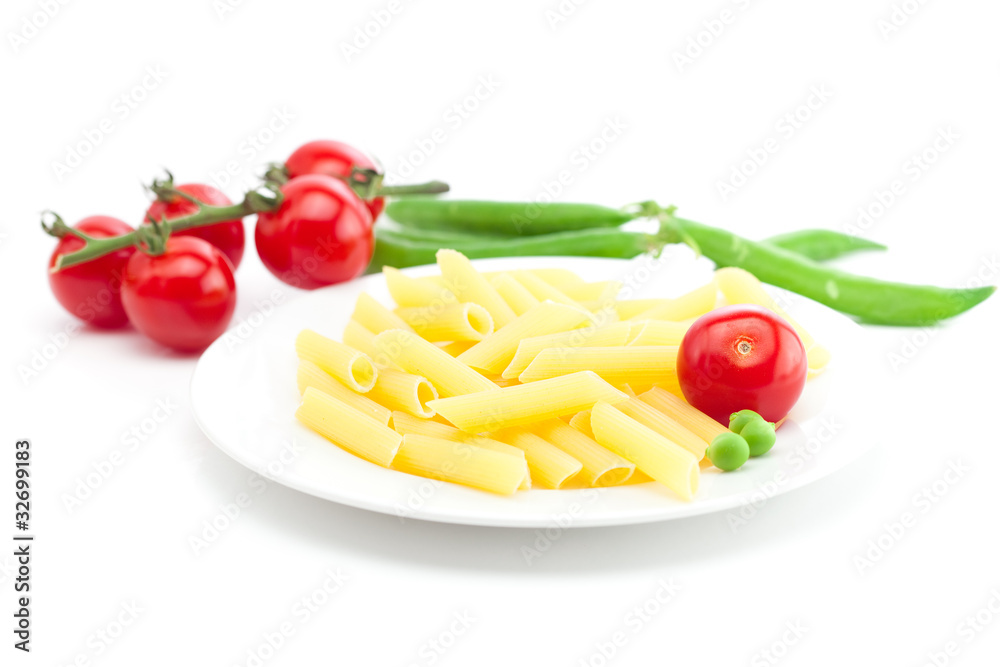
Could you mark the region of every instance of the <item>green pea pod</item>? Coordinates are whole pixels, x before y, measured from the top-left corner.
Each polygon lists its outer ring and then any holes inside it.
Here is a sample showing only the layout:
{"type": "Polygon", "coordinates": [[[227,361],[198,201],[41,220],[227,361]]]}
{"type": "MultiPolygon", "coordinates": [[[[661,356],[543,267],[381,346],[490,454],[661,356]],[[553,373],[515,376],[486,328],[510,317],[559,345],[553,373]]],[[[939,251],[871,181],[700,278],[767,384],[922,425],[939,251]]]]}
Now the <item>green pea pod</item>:
{"type": "Polygon", "coordinates": [[[423,229],[452,230],[468,233],[481,233],[511,236],[531,236],[585,229],[617,227],[639,216],[639,212],[629,212],[597,205],[576,203],[497,202],[473,200],[454,200],[417,197],[394,201],[388,204],[385,211],[387,216],[402,225],[423,229]]]}
{"type": "Polygon", "coordinates": [[[764,282],[805,296],[867,323],[903,326],[920,326],[933,324],[966,311],[989,297],[996,290],[995,286],[957,289],[896,283],[856,275],[822,265],[782,248],[746,239],[727,231],[669,215],[666,220],[675,224],[676,241],[684,239],[697,245],[699,252],[719,265],[743,268],[764,282]]]}
{"type": "Polygon", "coordinates": [[[470,258],[526,256],[581,256],[631,258],[646,252],[657,251],[663,246],[663,240],[655,235],[612,229],[599,228],[557,233],[520,238],[490,239],[453,237],[449,244],[438,241],[419,241],[383,228],[376,228],[376,241],[374,254],[368,269],[369,273],[380,271],[386,265],[398,268],[434,263],[436,252],[443,247],[458,250],[470,258]]]}
{"type": "Polygon", "coordinates": [[[863,238],[825,229],[807,229],[771,237],[764,240],[763,243],[782,248],[816,261],[830,260],[856,252],[872,250],[887,250],[886,246],[863,238]]]}

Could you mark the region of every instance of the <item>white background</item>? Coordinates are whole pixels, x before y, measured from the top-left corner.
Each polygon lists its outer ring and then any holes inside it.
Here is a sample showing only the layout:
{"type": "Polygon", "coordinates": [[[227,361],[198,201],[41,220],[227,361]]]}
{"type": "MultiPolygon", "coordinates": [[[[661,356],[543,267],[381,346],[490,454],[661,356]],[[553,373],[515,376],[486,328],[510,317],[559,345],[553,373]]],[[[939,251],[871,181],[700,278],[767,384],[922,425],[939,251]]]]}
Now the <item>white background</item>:
{"type": "MultiPolygon", "coordinates": [[[[339,138],[367,148],[395,174],[420,161],[408,179],[442,178],[462,197],[535,198],[565,169],[571,183],[558,197],[617,205],[649,198],[678,204],[685,215],[756,237],[803,227],[850,228],[891,246],[889,254],[843,260],[842,265],[868,274],[953,286],[996,281],[1000,231],[995,223],[1000,5],[983,1],[905,3],[912,14],[887,34],[893,2],[587,2],[553,25],[556,3],[407,1],[349,62],[342,48],[389,2],[336,3],[248,0],[221,14],[211,0],[146,3],[105,0],[66,3],[32,33],[41,2],[9,0],[0,15],[2,113],[0,263],[3,279],[3,526],[12,511],[13,439],[32,437],[34,488],[33,653],[13,651],[11,549],[1,549],[3,664],[247,664],[248,653],[288,620],[295,632],[265,665],[428,665],[427,642],[446,632],[455,614],[470,613],[473,623],[435,665],[604,664],[595,646],[621,631],[627,641],[606,664],[770,665],[761,652],[774,644],[781,665],[920,664],[955,641],[949,664],[983,665],[1000,653],[1000,614],[985,610],[979,632],[964,619],[1000,599],[995,376],[997,299],[934,331],[868,327],[868,342],[883,361],[856,381],[881,388],[851,436],[877,439],[877,450],[832,478],[767,502],[747,524],[734,527],[726,513],[662,524],[565,532],[529,566],[521,550],[538,539],[534,531],[469,528],[414,522],[341,507],[269,483],[264,490],[200,434],[190,415],[187,385],[196,360],[166,353],[132,331],[58,336],[72,320],[48,293],[44,267],[53,243],[36,226],[39,210],[53,208],[71,221],[100,212],[138,223],[146,204],[140,185],[168,166],[183,181],[204,181],[234,160],[241,179],[313,138],[339,138]],[[242,492],[253,502],[208,548],[196,555],[188,541],[242,492]],[[73,512],[61,500],[117,448],[125,461],[73,512]],[[771,137],[779,149],[725,201],[717,185],[771,137]],[[338,569],[350,580],[304,623],[292,607],[338,569]],[[106,117],[114,129],[62,179],[55,165],[106,117]],[[906,165],[948,127],[957,138],[916,180],[906,165]],[[880,217],[858,227],[856,214],[898,178],[906,188],[880,217]],[[152,417],[158,399],[177,406],[133,452],[122,435],[152,417]],[[639,626],[626,615],[654,597],[663,578],[682,590],[639,626]],[[143,610],[108,649],[95,635],[133,601],[143,610]],[[831,94],[792,134],[778,124],[821,87],[831,94]],[[611,122],[621,129],[591,160],[581,153],[611,122]],[[264,132],[277,110],[294,118],[277,134],[264,132]],[[910,512],[916,523],[894,538],[886,530],[910,512]],[[699,38],[705,46],[685,65],[675,58],[699,38]],[[943,495],[928,505],[914,497],[936,483],[943,495]],[[952,485],[942,480],[956,461],[969,469],[952,485]],[[439,127],[445,140],[412,157],[439,127]],[[166,74],[140,91],[148,67],[166,74]],[[125,93],[136,102],[125,118],[118,98],[125,93]],[[807,628],[799,639],[785,633],[788,622],[807,628]],[[474,109],[463,118],[449,109],[464,102],[474,109]]],[[[285,301],[295,295],[265,272],[250,247],[240,271],[238,323],[277,288],[285,301]]]]}

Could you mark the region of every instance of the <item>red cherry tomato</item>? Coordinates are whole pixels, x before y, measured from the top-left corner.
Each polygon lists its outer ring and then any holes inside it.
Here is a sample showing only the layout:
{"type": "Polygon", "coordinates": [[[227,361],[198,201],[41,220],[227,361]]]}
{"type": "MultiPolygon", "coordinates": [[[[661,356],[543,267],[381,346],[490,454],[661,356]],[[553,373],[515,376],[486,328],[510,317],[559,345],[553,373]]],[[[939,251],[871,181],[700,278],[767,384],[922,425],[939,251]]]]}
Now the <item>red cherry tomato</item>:
{"type": "MultiPolygon", "coordinates": [[[[171,235],[176,237],[191,236],[204,239],[224,253],[230,261],[234,269],[239,266],[244,252],[245,240],[245,232],[242,219],[233,219],[206,226],[175,232],[171,235]]],[[[158,220],[165,216],[167,220],[186,216],[197,212],[198,208],[196,204],[181,197],[175,197],[168,202],[154,201],[146,211],[146,219],[151,218],[158,220]]],[[[221,206],[228,206],[233,203],[224,193],[213,186],[193,183],[175,186],[175,189],[190,195],[196,199],[210,205],[221,206]]]]}
{"type": "MultiPolygon", "coordinates": [[[[81,264],[69,267],[49,275],[50,286],[59,303],[69,312],[80,319],[102,328],[114,328],[123,326],[128,323],[128,317],[122,305],[121,292],[122,278],[126,263],[135,251],[134,247],[129,247],[81,264]]],[[[80,221],[74,228],[92,237],[101,238],[123,235],[135,231],[128,224],[116,218],[105,216],[91,216],[80,221]]],[[[84,241],[70,234],[60,239],[49,261],[49,268],[53,267],[57,256],[82,249],[84,241]]]]}
{"type": "Polygon", "coordinates": [[[255,231],[255,240],[258,253],[266,267],[281,280],[293,286],[312,289],[349,280],[361,274],[370,262],[374,246],[371,213],[344,182],[325,175],[306,175],[292,179],[280,188],[285,198],[276,210],[259,214],[255,231]]]}
{"type": "Polygon", "coordinates": [[[804,346],[793,328],[783,319],[762,307],[750,305],[732,305],[712,311],[695,321],[685,335],[679,348],[677,364],[678,379],[684,396],[690,404],[723,424],[728,425],[731,413],[744,409],[754,410],[768,421],[777,422],[786,416],[800,396],[806,379],[807,363],[804,346]]]}
{"type": "Polygon", "coordinates": [[[122,288],[122,301],[133,325],[146,336],[166,346],[183,351],[202,350],[223,333],[231,319],[236,305],[236,286],[231,264],[224,254],[205,240],[189,236],[168,237],[165,252],[157,257],[137,251],[127,263],[122,288]]]}
{"type": "MultiPolygon", "coordinates": [[[[304,144],[293,152],[286,161],[285,165],[290,178],[311,174],[323,174],[343,180],[349,178],[354,167],[382,171],[374,161],[361,151],[345,143],[329,140],[319,140],[304,144]]],[[[384,208],[384,198],[379,197],[365,202],[371,214],[373,221],[377,219],[384,208]]]]}

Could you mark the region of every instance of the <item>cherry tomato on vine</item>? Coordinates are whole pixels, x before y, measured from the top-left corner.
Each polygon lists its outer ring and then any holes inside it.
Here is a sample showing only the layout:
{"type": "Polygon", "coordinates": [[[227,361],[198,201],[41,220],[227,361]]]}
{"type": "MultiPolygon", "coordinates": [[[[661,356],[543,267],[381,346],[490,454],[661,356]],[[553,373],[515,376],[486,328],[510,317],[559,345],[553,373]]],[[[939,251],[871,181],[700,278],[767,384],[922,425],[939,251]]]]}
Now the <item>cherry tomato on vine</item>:
{"type": "Polygon", "coordinates": [[[762,307],[750,305],[732,305],[712,311],[695,321],[684,336],[678,352],[677,371],[682,392],[689,403],[726,426],[731,414],[745,409],[755,411],[766,421],[777,422],[786,416],[801,395],[806,378],[807,364],[804,346],[795,331],[786,321],[762,307]]]}
{"type": "MultiPolygon", "coordinates": [[[[225,254],[230,261],[234,269],[239,266],[244,253],[245,239],[245,232],[242,218],[220,222],[212,225],[174,232],[173,236],[192,236],[206,240],[225,254]]],[[[190,215],[198,211],[198,207],[195,203],[181,197],[176,196],[166,202],[159,200],[154,201],[147,210],[145,220],[152,218],[158,220],[165,216],[168,220],[190,215]]],[[[174,186],[176,190],[183,192],[206,204],[218,206],[228,206],[233,203],[223,192],[210,185],[193,183],[174,186]]]]}
{"type": "Polygon", "coordinates": [[[182,351],[197,351],[205,348],[224,332],[233,315],[236,303],[236,286],[231,264],[223,253],[205,240],[190,236],[172,236],[166,240],[165,251],[162,255],[150,255],[140,251],[134,253],[126,265],[122,290],[122,301],[132,323],[142,333],[161,344],[182,351]]]}
{"type": "Polygon", "coordinates": [[[367,207],[344,182],[329,176],[313,174],[293,178],[280,188],[284,198],[278,209],[258,215],[255,233],[257,251],[266,267],[281,280],[293,286],[312,289],[349,280],[361,274],[371,259],[374,246],[372,218],[367,207]]]}
{"type": "MultiPolygon", "coordinates": [[[[134,248],[130,246],[94,260],[49,273],[50,286],[56,298],[65,309],[80,319],[102,328],[116,328],[128,324],[128,318],[122,304],[121,291],[122,278],[126,264],[134,252],[134,248]]],[[[124,221],[108,216],[91,216],[80,221],[73,228],[93,237],[102,238],[123,235],[135,230],[124,221]]],[[[60,239],[49,261],[49,268],[53,268],[57,255],[71,253],[84,247],[84,241],[72,235],[67,235],[60,239]]]]}
{"type": "MultiPolygon", "coordinates": [[[[347,144],[331,140],[317,140],[302,145],[290,155],[285,164],[290,179],[309,174],[323,174],[344,180],[350,176],[354,167],[381,171],[380,167],[363,152],[347,144]]],[[[384,198],[378,197],[364,203],[369,209],[373,221],[378,218],[385,206],[384,198]]]]}

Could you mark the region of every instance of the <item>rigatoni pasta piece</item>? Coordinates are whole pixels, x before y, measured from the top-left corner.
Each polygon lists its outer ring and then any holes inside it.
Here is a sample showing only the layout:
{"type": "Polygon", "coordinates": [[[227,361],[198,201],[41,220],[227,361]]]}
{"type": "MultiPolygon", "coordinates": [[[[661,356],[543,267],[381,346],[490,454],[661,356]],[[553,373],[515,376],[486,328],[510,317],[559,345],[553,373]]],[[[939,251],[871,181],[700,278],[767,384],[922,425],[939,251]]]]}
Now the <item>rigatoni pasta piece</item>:
{"type": "Polygon", "coordinates": [[[429,418],[434,416],[435,412],[427,406],[428,402],[439,397],[438,392],[429,380],[422,376],[387,368],[379,369],[375,385],[367,395],[374,401],[392,410],[400,410],[422,418],[429,418]]]}
{"type": "Polygon", "coordinates": [[[421,435],[404,435],[393,465],[394,469],[411,474],[469,486],[506,495],[514,494],[522,483],[524,461],[513,456],[464,443],[459,443],[421,435]]]}
{"type": "Polygon", "coordinates": [[[586,435],[559,419],[552,419],[530,426],[532,432],[580,462],[582,469],[579,474],[581,480],[587,485],[593,487],[613,486],[623,483],[631,477],[635,468],[634,464],[608,450],[586,435]]]}
{"type": "Polygon", "coordinates": [[[490,283],[511,308],[516,315],[521,315],[540,302],[537,298],[533,295],[518,281],[509,274],[505,272],[496,274],[490,278],[490,283]]]}
{"type": "Polygon", "coordinates": [[[414,333],[397,329],[385,331],[377,335],[374,343],[378,354],[374,359],[382,366],[393,365],[404,371],[425,377],[433,384],[441,397],[449,397],[494,390],[499,391],[495,384],[433,344],[421,338],[414,333]]]}
{"type": "Polygon", "coordinates": [[[345,386],[311,361],[300,360],[297,373],[297,384],[300,395],[304,394],[308,387],[313,387],[340,400],[384,425],[388,425],[391,417],[391,410],[373,401],[366,395],[359,394],[345,386]]]}
{"type": "Polygon", "coordinates": [[[707,442],[711,442],[717,435],[727,432],[727,428],[687,403],[681,398],[661,388],[655,387],[637,396],[640,400],[668,416],[707,442]]]}
{"type": "Polygon", "coordinates": [[[495,332],[456,358],[469,366],[498,374],[502,373],[512,359],[521,340],[527,338],[570,330],[588,320],[588,314],[580,308],[549,302],[543,302],[512,321],[504,328],[495,332]]]}
{"type": "Polygon", "coordinates": [[[376,381],[378,372],[371,358],[367,355],[349,346],[321,335],[306,328],[296,338],[296,351],[300,359],[312,362],[353,390],[363,393],[370,391],[376,381]]]}
{"type": "Polygon", "coordinates": [[[666,345],[679,346],[692,321],[679,322],[664,320],[649,320],[634,324],[638,332],[627,344],[636,346],[651,345],[666,345]]]}
{"type": "Polygon", "coordinates": [[[614,386],[628,383],[637,386],[648,386],[676,374],[677,346],[620,346],[610,347],[551,348],[541,351],[518,377],[522,383],[529,383],[583,370],[591,370],[614,386]]]}
{"type": "Polygon", "coordinates": [[[383,271],[387,287],[394,301],[401,307],[421,307],[439,305],[447,305],[458,303],[457,298],[448,288],[430,281],[412,278],[404,274],[397,269],[386,266],[383,271]]]}
{"type": "Polygon", "coordinates": [[[558,489],[580,472],[583,465],[576,459],[544,439],[522,427],[514,427],[495,433],[494,437],[523,451],[531,474],[532,480],[548,488],[558,489]]]}
{"type": "Polygon", "coordinates": [[[682,424],[638,398],[632,398],[616,405],[620,411],[694,454],[699,460],[703,458],[709,442],[693,432],[682,424]]]}
{"type": "Polygon", "coordinates": [[[396,309],[395,313],[407,323],[417,333],[426,340],[433,342],[454,341],[479,341],[494,332],[494,323],[487,309],[474,303],[456,303],[449,305],[403,308],[396,309]]]}
{"type": "Polygon", "coordinates": [[[551,348],[557,349],[577,347],[625,346],[632,324],[625,322],[616,322],[603,327],[587,326],[567,331],[522,339],[518,344],[513,358],[501,376],[505,378],[517,378],[538,354],[543,350],[551,348]]]}
{"type": "Polygon", "coordinates": [[[733,267],[728,267],[715,271],[715,278],[724,297],[729,304],[756,304],[768,309],[784,319],[790,324],[799,336],[806,351],[810,376],[817,374],[828,364],[831,355],[827,349],[817,343],[813,337],[781,308],[777,304],[763,287],[759,279],[745,270],[733,267]]]}
{"type": "Polygon", "coordinates": [[[685,500],[692,500],[698,488],[700,477],[698,459],[695,455],[623,413],[615,407],[605,402],[598,402],[591,411],[591,425],[597,442],[624,458],[635,463],[636,467],[672,490],[685,500]]]}
{"type": "Polygon", "coordinates": [[[467,432],[493,431],[513,426],[517,426],[577,412],[589,408],[600,399],[613,404],[628,399],[627,395],[612,386],[591,371],[583,371],[548,380],[502,388],[494,386],[494,391],[443,398],[431,402],[430,406],[455,426],[467,432]]]}
{"type": "Polygon", "coordinates": [[[343,343],[362,352],[370,357],[374,357],[376,353],[374,345],[375,334],[367,329],[355,320],[351,319],[346,326],[342,337],[343,343]]]}
{"type": "Polygon", "coordinates": [[[700,316],[714,309],[717,299],[718,288],[714,280],[705,285],[674,299],[669,299],[631,318],[637,320],[663,320],[680,321],[700,316]]]}
{"type": "Polygon", "coordinates": [[[393,461],[402,440],[402,436],[378,421],[343,402],[313,387],[308,387],[302,397],[302,402],[295,414],[296,418],[305,425],[355,455],[387,468],[393,461]]]}
{"type": "Polygon", "coordinates": [[[442,249],[436,253],[437,263],[448,286],[460,302],[471,302],[476,303],[486,309],[493,319],[496,330],[503,327],[516,318],[515,313],[488,280],[478,272],[464,255],[454,250],[442,249]]]}
{"type": "Polygon", "coordinates": [[[375,334],[392,329],[402,329],[408,331],[412,331],[411,327],[402,319],[365,292],[362,292],[358,297],[351,319],[356,321],[368,330],[375,334]]]}

